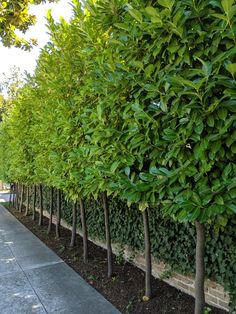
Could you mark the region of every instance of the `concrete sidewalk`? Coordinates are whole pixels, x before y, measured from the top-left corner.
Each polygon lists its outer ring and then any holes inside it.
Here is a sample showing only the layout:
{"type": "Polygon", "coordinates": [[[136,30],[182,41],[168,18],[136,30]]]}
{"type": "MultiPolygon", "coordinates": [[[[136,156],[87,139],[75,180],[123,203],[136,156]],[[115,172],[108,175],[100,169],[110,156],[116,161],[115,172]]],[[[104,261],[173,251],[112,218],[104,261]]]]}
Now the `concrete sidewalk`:
{"type": "Polygon", "coordinates": [[[0,191],[0,203],[4,202],[8,202],[10,197],[10,195],[8,191],[0,191]]]}
{"type": "MultiPolygon", "coordinates": [[[[5,314],[28,314],[32,313],[43,314],[47,313],[54,314],[117,314],[120,312],[101,295],[81,278],[79,275],[66,264],[52,251],[35,236],[2,206],[0,204],[0,313],[5,314]]],[[[0,192],[0,200],[3,196],[0,192]]]]}

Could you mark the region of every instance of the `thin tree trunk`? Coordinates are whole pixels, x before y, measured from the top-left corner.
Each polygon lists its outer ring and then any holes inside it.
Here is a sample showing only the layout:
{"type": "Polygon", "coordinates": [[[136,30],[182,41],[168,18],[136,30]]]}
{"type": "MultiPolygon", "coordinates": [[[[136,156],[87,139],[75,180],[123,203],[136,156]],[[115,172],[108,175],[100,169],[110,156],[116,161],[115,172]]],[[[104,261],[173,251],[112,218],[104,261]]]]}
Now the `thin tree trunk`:
{"type": "Polygon", "coordinates": [[[88,240],[87,231],[86,216],[85,212],[84,203],[82,199],[80,199],[80,206],[81,222],[82,226],[83,240],[83,257],[84,263],[87,263],[88,259],[88,240]]]}
{"type": "Polygon", "coordinates": [[[205,242],[205,230],[204,225],[197,221],[196,220],[195,225],[197,234],[196,247],[196,265],[195,286],[195,314],[204,314],[205,300],[204,286],[205,270],[204,260],[205,242]]]}
{"type": "Polygon", "coordinates": [[[35,220],[36,218],[36,201],[37,191],[37,187],[38,186],[34,185],[33,197],[33,201],[32,216],[32,220],[35,220]]]}
{"type": "Polygon", "coordinates": [[[25,216],[28,216],[29,210],[29,194],[30,190],[29,192],[29,186],[27,186],[26,195],[26,205],[25,212],[25,216]]]}
{"type": "Polygon", "coordinates": [[[105,191],[104,193],[102,193],[103,202],[105,221],[105,231],[106,235],[107,251],[108,272],[108,278],[111,278],[113,273],[113,268],[112,253],[111,240],[110,236],[109,219],[109,208],[108,204],[107,195],[105,191]]]}
{"type": "Polygon", "coordinates": [[[12,204],[13,188],[13,186],[14,185],[10,184],[10,190],[9,203],[12,204]]]}
{"type": "Polygon", "coordinates": [[[15,199],[16,199],[15,203],[16,207],[15,205],[16,210],[19,210],[19,183],[16,183],[16,195],[15,199]]]}
{"type": "Polygon", "coordinates": [[[72,227],[71,238],[70,247],[74,247],[76,243],[76,235],[77,219],[77,202],[74,202],[73,204],[72,213],[73,219],[72,223],[72,227]]]}
{"type": "Polygon", "coordinates": [[[56,238],[60,238],[60,232],[61,216],[61,192],[59,188],[57,191],[57,213],[56,228],[56,238]]]}
{"type": "Polygon", "coordinates": [[[48,234],[51,232],[52,227],[52,223],[53,209],[53,198],[54,190],[52,186],[50,189],[50,213],[49,217],[48,232],[47,230],[48,234]]]}
{"type": "Polygon", "coordinates": [[[151,258],[151,247],[150,240],[149,223],[148,210],[146,209],[143,213],[144,234],[145,242],[145,259],[146,263],[145,282],[145,297],[148,299],[150,299],[152,295],[151,286],[152,265],[151,258]]]}
{"type": "Polygon", "coordinates": [[[22,212],[23,210],[23,205],[24,191],[24,186],[22,183],[21,187],[21,191],[20,206],[19,211],[22,212]]]}
{"type": "Polygon", "coordinates": [[[39,208],[40,206],[39,211],[40,211],[39,214],[39,220],[38,225],[41,226],[43,225],[43,197],[42,184],[40,184],[39,187],[39,208]]]}
{"type": "Polygon", "coordinates": [[[13,189],[12,202],[12,207],[15,208],[15,195],[16,191],[15,188],[16,190],[15,186],[15,182],[13,185],[13,189]]]}

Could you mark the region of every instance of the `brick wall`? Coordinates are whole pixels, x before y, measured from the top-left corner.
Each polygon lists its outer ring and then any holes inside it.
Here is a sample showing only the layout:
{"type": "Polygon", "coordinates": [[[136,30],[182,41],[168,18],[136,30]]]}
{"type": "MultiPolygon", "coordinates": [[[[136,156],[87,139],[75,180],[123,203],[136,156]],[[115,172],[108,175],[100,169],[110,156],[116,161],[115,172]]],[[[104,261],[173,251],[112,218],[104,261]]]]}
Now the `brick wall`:
{"type": "MultiPolygon", "coordinates": [[[[154,277],[159,278],[166,282],[170,285],[190,295],[194,296],[194,277],[189,275],[188,276],[180,274],[173,272],[171,272],[168,266],[161,262],[159,262],[153,258],[152,263],[152,273],[154,277]]],[[[222,286],[210,280],[205,280],[205,292],[206,302],[211,305],[221,308],[229,312],[229,296],[222,286]]],[[[135,265],[140,269],[145,270],[145,258],[143,253],[138,251],[133,251],[129,246],[124,246],[123,250],[124,258],[128,261],[135,265]]],[[[88,239],[97,245],[106,249],[106,244],[99,240],[90,238],[88,239]]],[[[112,244],[112,247],[114,254],[119,255],[121,250],[120,245],[112,244]]],[[[62,220],[61,225],[66,228],[71,230],[71,226],[62,220]]],[[[49,218],[49,213],[46,211],[44,211],[44,215],[49,218]]],[[[53,223],[56,223],[56,218],[54,215],[53,219],[53,223]]],[[[80,229],[77,233],[81,234],[80,229]]]]}

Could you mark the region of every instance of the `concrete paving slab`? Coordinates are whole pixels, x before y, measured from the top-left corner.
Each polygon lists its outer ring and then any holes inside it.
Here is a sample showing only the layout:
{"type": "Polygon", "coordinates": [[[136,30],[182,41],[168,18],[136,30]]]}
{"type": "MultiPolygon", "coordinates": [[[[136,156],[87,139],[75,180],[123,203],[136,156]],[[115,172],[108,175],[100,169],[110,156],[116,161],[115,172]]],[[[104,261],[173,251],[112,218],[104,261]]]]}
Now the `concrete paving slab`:
{"type": "Polygon", "coordinates": [[[68,307],[64,309],[58,309],[52,312],[47,312],[50,314],[110,314],[119,313],[118,309],[117,312],[114,312],[114,310],[110,308],[107,308],[104,302],[96,301],[96,307],[95,307],[93,302],[92,302],[88,304],[87,302],[78,304],[76,307],[68,307]]]}
{"type": "Polygon", "coordinates": [[[16,272],[8,274],[3,274],[0,276],[0,294],[2,298],[4,294],[8,294],[11,293],[13,294],[18,293],[22,291],[28,290],[32,290],[31,286],[26,275],[20,270],[19,272],[16,272]],[[2,284],[1,283],[4,282],[4,285],[2,284]]]}
{"type": "Polygon", "coordinates": [[[0,206],[0,221],[1,223],[0,232],[0,313],[9,314],[17,313],[18,314],[119,314],[118,310],[86,282],[72,269],[67,265],[52,251],[18,221],[2,206],[0,206]]]}
{"type": "Polygon", "coordinates": [[[42,245],[38,244],[30,244],[27,246],[26,247],[20,243],[17,244],[19,245],[15,245],[14,242],[11,246],[12,253],[13,253],[16,258],[18,258],[31,255],[39,255],[47,253],[48,253],[49,256],[51,253],[50,249],[46,248],[46,250],[42,245]]]}
{"type": "Polygon", "coordinates": [[[25,271],[25,273],[28,279],[32,285],[35,289],[49,284],[52,283],[56,284],[62,282],[74,280],[79,280],[74,275],[74,270],[68,266],[68,265],[63,262],[64,263],[58,263],[53,265],[49,265],[42,267],[25,271]]]}
{"type": "Polygon", "coordinates": [[[47,314],[47,313],[44,308],[39,299],[32,289],[22,291],[15,293],[16,292],[5,294],[1,296],[0,307],[0,313],[9,314],[34,314],[47,314]]]}
{"type": "Polygon", "coordinates": [[[44,266],[49,265],[55,264],[63,261],[53,252],[42,252],[39,254],[34,254],[26,256],[20,257],[16,257],[16,259],[18,263],[23,270],[32,269],[44,266]]]}
{"type": "MultiPolygon", "coordinates": [[[[34,235],[27,230],[20,230],[20,231],[16,229],[17,230],[12,230],[10,233],[10,229],[8,233],[2,233],[2,237],[5,241],[6,243],[13,242],[13,244],[22,243],[23,241],[27,241],[32,243],[32,242],[36,243],[40,243],[40,240],[34,235]]],[[[0,236],[1,238],[1,234],[0,232],[0,236]]]]}
{"type": "Polygon", "coordinates": [[[4,244],[1,244],[0,242],[0,249],[1,255],[1,259],[9,259],[14,258],[14,257],[9,247],[4,244]]]}
{"type": "MultiPolygon", "coordinates": [[[[17,272],[21,270],[20,266],[19,266],[14,257],[12,257],[10,258],[0,258],[0,277],[3,274],[9,274],[7,273],[17,272]]],[[[1,253],[0,252],[0,257],[1,257],[1,253]]],[[[0,278],[0,282],[2,281],[0,278]]],[[[4,284],[3,281],[2,284],[4,284]]]]}

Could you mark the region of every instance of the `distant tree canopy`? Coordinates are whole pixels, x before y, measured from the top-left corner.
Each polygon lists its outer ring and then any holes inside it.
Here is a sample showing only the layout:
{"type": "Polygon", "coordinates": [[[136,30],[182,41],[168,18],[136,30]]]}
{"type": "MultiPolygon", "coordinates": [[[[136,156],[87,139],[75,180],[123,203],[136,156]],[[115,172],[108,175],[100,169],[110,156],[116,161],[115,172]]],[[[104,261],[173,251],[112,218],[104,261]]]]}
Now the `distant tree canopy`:
{"type": "Polygon", "coordinates": [[[13,101],[17,96],[19,88],[24,84],[24,80],[25,80],[22,73],[20,72],[20,68],[16,67],[18,66],[13,66],[10,70],[8,74],[4,73],[3,74],[2,80],[0,82],[0,122],[1,120],[1,116],[3,113],[7,113],[8,109],[12,106],[13,101]]]}
{"type": "Polygon", "coordinates": [[[9,1],[1,1],[0,6],[0,39],[4,46],[8,47],[13,46],[21,48],[25,50],[31,49],[33,45],[37,43],[35,39],[31,39],[28,41],[17,34],[17,30],[22,31],[20,32],[25,33],[31,25],[34,25],[36,21],[36,16],[29,13],[29,6],[33,4],[38,4],[46,2],[55,2],[58,0],[13,0],[9,1]]]}

